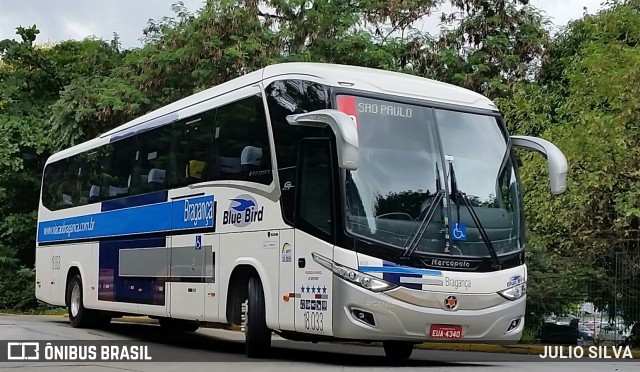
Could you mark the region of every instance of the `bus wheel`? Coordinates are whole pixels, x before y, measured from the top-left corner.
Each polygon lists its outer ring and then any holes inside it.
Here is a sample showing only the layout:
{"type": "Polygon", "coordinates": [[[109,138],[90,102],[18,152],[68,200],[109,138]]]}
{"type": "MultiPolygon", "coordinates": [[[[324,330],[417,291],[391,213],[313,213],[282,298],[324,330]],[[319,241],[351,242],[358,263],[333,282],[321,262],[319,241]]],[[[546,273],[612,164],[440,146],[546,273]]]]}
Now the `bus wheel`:
{"type": "Polygon", "coordinates": [[[245,333],[246,344],[245,348],[247,357],[252,358],[260,358],[266,356],[271,346],[271,332],[266,325],[266,315],[264,294],[260,279],[256,277],[250,277],[248,285],[248,298],[242,305],[242,327],[245,333]]]}
{"type": "Polygon", "coordinates": [[[394,361],[403,361],[409,359],[412,353],[414,348],[414,344],[410,342],[394,341],[384,341],[383,344],[384,351],[387,358],[394,361]]]}
{"type": "Polygon", "coordinates": [[[67,294],[68,298],[67,301],[69,318],[71,325],[75,328],[89,328],[92,324],[91,311],[84,307],[83,302],[82,280],[80,275],[76,275],[67,283],[67,294]]]}

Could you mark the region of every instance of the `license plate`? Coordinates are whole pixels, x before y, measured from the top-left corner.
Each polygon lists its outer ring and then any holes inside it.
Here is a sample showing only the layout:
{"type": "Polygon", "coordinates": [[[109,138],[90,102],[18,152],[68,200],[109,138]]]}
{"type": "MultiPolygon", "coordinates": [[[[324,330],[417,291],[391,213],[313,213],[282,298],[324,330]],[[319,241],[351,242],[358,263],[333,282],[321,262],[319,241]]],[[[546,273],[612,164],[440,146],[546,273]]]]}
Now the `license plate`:
{"type": "Polygon", "coordinates": [[[460,339],[462,335],[462,326],[456,325],[431,325],[430,330],[430,338],[447,339],[460,339]]]}

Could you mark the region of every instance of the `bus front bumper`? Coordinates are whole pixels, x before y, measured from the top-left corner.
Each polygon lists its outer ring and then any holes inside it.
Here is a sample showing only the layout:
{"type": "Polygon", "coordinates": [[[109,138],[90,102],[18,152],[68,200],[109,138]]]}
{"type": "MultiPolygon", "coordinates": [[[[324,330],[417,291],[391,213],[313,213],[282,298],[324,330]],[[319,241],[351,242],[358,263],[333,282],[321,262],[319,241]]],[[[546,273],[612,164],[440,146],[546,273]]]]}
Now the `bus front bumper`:
{"type": "Polygon", "coordinates": [[[496,294],[473,295],[469,294],[417,291],[419,295],[434,304],[444,303],[440,308],[415,305],[383,293],[372,292],[341,280],[334,280],[333,319],[333,336],[338,338],[376,341],[393,340],[419,342],[456,342],[498,344],[514,344],[519,342],[524,323],[526,296],[514,301],[507,300],[496,294]],[[460,310],[445,310],[444,299],[453,296],[467,302],[468,307],[477,307],[472,310],[466,310],[464,304],[459,305],[460,310]],[[460,330],[460,338],[445,338],[457,333],[446,333],[435,338],[431,335],[441,333],[437,330],[460,330]],[[493,303],[494,305],[482,308],[482,303],[493,303]]]}

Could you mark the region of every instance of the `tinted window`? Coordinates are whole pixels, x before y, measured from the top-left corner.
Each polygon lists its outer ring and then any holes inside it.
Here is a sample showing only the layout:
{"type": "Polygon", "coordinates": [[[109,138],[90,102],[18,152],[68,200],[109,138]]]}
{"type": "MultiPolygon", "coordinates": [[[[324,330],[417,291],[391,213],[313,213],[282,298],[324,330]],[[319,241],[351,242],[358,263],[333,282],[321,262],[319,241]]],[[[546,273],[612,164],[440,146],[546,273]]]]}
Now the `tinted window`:
{"type": "Polygon", "coordinates": [[[43,180],[42,201],[44,206],[51,210],[60,209],[64,207],[64,200],[67,199],[67,202],[70,203],[70,195],[66,199],[63,195],[65,191],[63,172],[66,172],[67,159],[66,159],[50,164],[46,166],[45,172],[43,180]]]}
{"type": "Polygon", "coordinates": [[[136,137],[129,137],[109,145],[107,145],[102,174],[101,191],[103,199],[111,199],[130,195],[131,179],[135,160],[136,162],[137,142],[136,137]]]}
{"type": "Polygon", "coordinates": [[[215,123],[215,110],[177,122],[174,126],[174,155],[176,171],[175,181],[171,184],[180,187],[208,180],[213,173],[214,169],[211,156],[215,123]]]}
{"type": "MultiPolygon", "coordinates": [[[[174,173],[171,170],[171,150],[172,128],[169,124],[161,127],[142,133],[137,136],[137,148],[134,155],[135,162],[131,178],[130,189],[129,195],[134,195],[157,191],[166,189],[169,181],[174,173]]],[[[123,176],[126,172],[126,166],[122,167],[123,176]]]]}
{"type": "Polygon", "coordinates": [[[256,95],[169,125],[163,126],[48,165],[44,171],[42,197],[43,205],[51,210],[83,205],[90,203],[178,187],[209,180],[242,180],[267,184],[272,182],[270,146],[265,112],[261,96],[256,95]]]}
{"type": "Polygon", "coordinates": [[[298,214],[296,224],[301,229],[326,240],[332,236],[333,225],[332,212],[332,180],[330,146],[329,140],[311,140],[302,142],[302,161],[299,178],[299,192],[298,214]]]}
{"type": "Polygon", "coordinates": [[[218,108],[216,115],[216,126],[214,130],[214,139],[213,156],[215,160],[215,165],[211,175],[211,179],[240,180],[269,184],[272,180],[271,167],[270,146],[268,136],[266,119],[261,97],[257,95],[218,108]]]}
{"type": "Polygon", "coordinates": [[[80,204],[83,205],[89,203],[94,203],[100,201],[100,187],[101,167],[101,163],[98,150],[94,150],[90,152],[81,154],[77,156],[80,166],[78,174],[78,179],[80,186],[80,204]]]}
{"type": "Polygon", "coordinates": [[[300,80],[285,80],[272,83],[266,89],[269,112],[274,135],[275,147],[280,183],[282,190],[281,201],[284,219],[291,224],[293,223],[294,191],[296,180],[296,168],[300,141],[306,137],[313,137],[330,136],[330,129],[324,129],[292,126],[287,123],[286,116],[294,114],[309,112],[329,107],[327,91],[323,85],[300,80]]]}
{"type": "Polygon", "coordinates": [[[82,153],[71,157],[48,165],[45,170],[43,185],[42,197],[44,206],[51,210],[55,210],[84,205],[95,202],[100,200],[100,190],[99,186],[100,174],[100,163],[97,151],[86,153],[82,153]]]}

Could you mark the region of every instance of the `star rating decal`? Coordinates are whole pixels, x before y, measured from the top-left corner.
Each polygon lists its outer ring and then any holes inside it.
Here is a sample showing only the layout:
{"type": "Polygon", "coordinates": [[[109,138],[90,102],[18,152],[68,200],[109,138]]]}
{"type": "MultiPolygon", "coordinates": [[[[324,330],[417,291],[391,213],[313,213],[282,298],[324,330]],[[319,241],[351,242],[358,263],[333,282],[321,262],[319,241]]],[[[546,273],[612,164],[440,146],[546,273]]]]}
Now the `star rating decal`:
{"type": "Polygon", "coordinates": [[[306,286],[306,288],[303,284],[300,288],[301,289],[301,293],[309,293],[316,294],[314,293],[323,294],[327,294],[327,290],[326,286],[321,287],[319,286],[306,286]]]}

